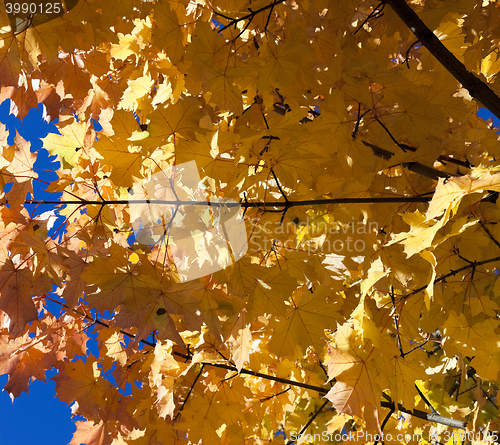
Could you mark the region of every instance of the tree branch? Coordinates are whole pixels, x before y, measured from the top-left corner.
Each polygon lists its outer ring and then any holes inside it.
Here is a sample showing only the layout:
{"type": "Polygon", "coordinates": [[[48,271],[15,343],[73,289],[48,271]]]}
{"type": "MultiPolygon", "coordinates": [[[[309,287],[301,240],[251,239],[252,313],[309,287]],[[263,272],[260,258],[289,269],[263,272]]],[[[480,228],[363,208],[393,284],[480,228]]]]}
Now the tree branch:
{"type": "MultiPolygon", "coordinates": [[[[491,263],[500,261],[500,256],[489,259],[472,263],[455,270],[453,270],[437,279],[433,282],[435,284],[445,280],[450,277],[456,275],[456,274],[469,269],[474,269],[479,266],[491,263]]],[[[416,294],[426,289],[428,285],[426,285],[412,291],[408,294],[402,297],[405,300],[411,296],[416,294]]]]}
{"type": "Polygon", "coordinates": [[[255,11],[252,11],[248,14],[242,17],[237,19],[233,19],[226,16],[213,10],[214,14],[218,15],[230,20],[230,22],[218,31],[221,32],[236,24],[241,21],[249,19],[251,21],[258,14],[268,9],[273,9],[277,5],[285,2],[287,0],[275,0],[275,1],[263,7],[262,7],[255,11]]]}
{"type": "Polygon", "coordinates": [[[484,223],[480,220],[479,219],[479,223],[481,227],[486,233],[496,246],[500,248],[500,244],[498,240],[494,237],[484,223]]]}
{"type": "MultiPolygon", "coordinates": [[[[329,400],[325,400],[325,401],[314,413],[307,422],[301,429],[297,437],[301,437],[302,435],[319,414],[325,407],[329,402],[329,400]]],[[[286,445],[291,445],[296,443],[295,441],[291,440],[289,440],[286,445]]]]}
{"type": "Polygon", "coordinates": [[[202,366],[194,381],[189,390],[183,402],[173,420],[174,421],[178,418],[184,408],[195,385],[198,381],[204,370],[205,364],[202,364],[202,366]]]}
{"type": "MultiPolygon", "coordinates": [[[[398,404],[398,410],[405,413],[421,419],[451,427],[461,429],[467,429],[467,422],[462,421],[454,419],[444,417],[437,414],[432,413],[428,413],[417,409],[410,410],[406,408],[400,404],[398,404]]],[[[382,401],[380,406],[387,408],[392,409],[396,408],[394,402],[382,401]]]]}
{"type": "MultiPolygon", "coordinates": [[[[295,387],[299,387],[305,389],[315,391],[324,396],[328,393],[329,389],[319,386],[312,385],[292,380],[261,373],[242,368],[239,372],[235,366],[228,365],[221,363],[209,363],[201,362],[202,367],[206,366],[210,366],[248,375],[282,383],[295,387]]],[[[416,409],[412,410],[407,409],[398,403],[398,410],[419,418],[448,426],[462,429],[466,428],[467,422],[451,419],[432,413],[427,413],[416,409]]],[[[95,319],[84,313],[74,310],[73,312],[82,316],[86,319],[96,323],[104,327],[110,327],[109,325],[101,321],[96,317],[95,319]]],[[[395,410],[395,406],[389,396],[382,392],[382,396],[388,401],[382,401],[380,406],[395,410]]],[[[192,356],[181,353],[176,351],[172,351],[172,355],[180,357],[187,360],[191,360],[192,356]]],[[[129,333],[120,329],[120,333],[130,338],[135,339],[135,335],[129,333]]],[[[44,297],[56,303],[69,309],[67,305],[44,295],[44,297]]],[[[154,344],[145,340],[139,340],[144,344],[154,348],[154,344]]],[[[328,401],[326,401],[320,409],[318,413],[324,408],[328,401]]],[[[199,378],[200,372],[197,378],[199,378]]]]}
{"type": "MultiPolygon", "coordinates": [[[[156,205],[189,206],[227,207],[226,208],[240,207],[244,209],[251,208],[259,208],[264,210],[268,207],[285,208],[304,206],[344,204],[365,204],[398,203],[402,204],[409,203],[427,203],[431,201],[432,196],[417,195],[413,196],[370,197],[362,198],[344,198],[322,199],[291,201],[259,202],[229,202],[187,201],[165,200],[89,200],[85,201],[75,200],[60,201],[56,200],[37,200],[31,199],[25,200],[24,204],[49,205],[101,205],[99,206],[112,205],[143,204],[156,205]]],[[[497,197],[496,194],[492,194],[481,200],[483,202],[496,202],[497,197]]],[[[5,204],[0,202],[0,206],[5,204]]],[[[449,176],[443,172],[444,175],[449,176]]]]}
{"type": "Polygon", "coordinates": [[[344,204],[364,204],[391,203],[426,203],[430,201],[432,197],[415,195],[417,196],[402,196],[366,198],[346,198],[324,199],[276,202],[230,202],[226,203],[202,201],[186,201],[164,200],[108,200],[104,201],[96,200],[81,201],[71,200],[64,201],[50,200],[39,200],[29,199],[24,202],[25,205],[29,204],[46,205],[99,205],[103,206],[108,205],[145,204],[161,205],[184,206],[196,206],[225,207],[230,208],[234,207],[251,208],[257,208],[276,207],[280,208],[313,205],[344,204]]]}
{"type": "Polygon", "coordinates": [[[382,16],[382,12],[385,6],[384,1],[381,1],[373,10],[368,16],[355,31],[353,34],[354,35],[361,30],[368,21],[373,18],[378,18],[382,16]]]}
{"type": "MultiPolygon", "coordinates": [[[[393,406],[392,405],[389,412],[388,412],[381,425],[381,431],[383,432],[384,429],[388,421],[392,415],[395,411],[395,407],[393,406]]],[[[377,439],[374,443],[374,445],[378,445],[378,444],[380,440],[377,437],[377,439]]]]}
{"type": "MultiPolygon", "coordinates": [[[[407,163],[397,164],[413,172],[424,176],[434,180],[438,180],[440,178],[449,178],[453,176],[449,173],[442,171],[432,167],[427,166],[418,162],[405,162],[407,163]]],[[[364,145],[372,149],[374,155],[385,160],[390,160],[395,153],[377,146],[368,142],[361,140],[364,145]]]]}
{"type": "Polygon", "coordinates": [[[405,0],[383,0],[386,4],[390,5],[393,10],[418,39],[429,51],[462,85],[469,93],[473,97],[492,112],[496,117],[500,119],[500,99],[489,86],[478,78],[472,73],[448,50],[434,33],[427,27],[413,10],[407,4],[405,0]]]}

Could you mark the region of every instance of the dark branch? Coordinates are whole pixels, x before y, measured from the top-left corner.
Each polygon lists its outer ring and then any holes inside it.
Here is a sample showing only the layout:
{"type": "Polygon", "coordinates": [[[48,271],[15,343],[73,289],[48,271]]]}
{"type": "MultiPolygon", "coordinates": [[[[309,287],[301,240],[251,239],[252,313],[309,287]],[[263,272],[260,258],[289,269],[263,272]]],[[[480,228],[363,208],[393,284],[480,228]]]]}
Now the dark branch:
{"type": "Polygon", "coordinates": [[[403,60],[402,64],[406,63],[408,69],[410,69],[409,62],[409,54],[412,48],[420,42],[421,41],[417,40],[413,42],[407,50],[406,52],[406,56],[405,60],[403,60]]]}
{"type": "Polygon", "coordinates": [[[479,79],[472,73],[448,50],[434,33],[427,27],[413,10],[408,5],[405,0],[383,0],[385,4],[390,5],[394,11],[405,24],[412,31],[416,37],[443,66],[468,90],[469,94],[480,102],[484,106],[490,110],[496,117],[500,119],[500,99],[488,85],[479,79]]]}
{"type": "Polygon", "coordinates": [[[494,237],[484,223],[480,220],[479,219],[479,223],[481,227],[486,233],[496,246],[500,248],[500,244],[498,240],[494,237]]]}
{"type": "MultiPolygon", "coordinates": [[[[398,404],[398,410],[405,413],[421,419],[426,420],[447,426],[460,429],[466,429],[467,425],[467,422],[449,418],[415,409],[411,410],[407,409],[400,404],[398,404]]],[[[395,407],[394,402],[385,402],[381,402],[381,406],[387,408],[391,408],[395,407]]]]}
{"type": "Polygon", "coordinates": [[[447,162],[455,164],[469,169],[474,166],[466,159],[465,161],[459,160],[459,159],[444,155],[440,156],[439,155],[438,161],[444,164],[447,162]]]}
{"type": "MultiPolygon", "coordinates": [[[[301,429],[297,437],[301,437],[302,435],[310,425],[329,402],[329,400],[326,400],[316,411],[311,417],[308,421],[301,429]]],[[[287,445],[290,445],[295,443],[296,442],[291,440],[287,442],[287,445]]]]}
{"type": "Polygon", "coordinates": [[[204,370],[205,364],[202,364],[201,368],[195,379],[188,392],[183,402],[173,420],[175,421],[179,416],[188,400],[191,393],[195,385],[198,381],[204,370]]]}
{"type": "Polygon", "coordinates": [[[103,206],[108,205],[145,204],[179,206],[195,206],[226,207],[259,208],[274,207],[281,208],[314,205],[343,204],[382,203],[426,203],[430,201],[432,197],[416,195],[418,196],[403,196],[368,198],[344,198],[326,199],[280,202],[246,202],[242,203],[232,202],[225,203],[201,201],[150,200],[117,200],[97,201],[93,200],[83,201],[69,200],[65,201],[49,200],[38,200],[28,199],[23,204],[53,205],[99,205],[103,206]]]}
{"type": "Polygon", "coordinates": [[[373,18],[377,18],[381,17],[383,8],[385,7],[384,1],[381,1],[368,16],[355,31],[353,34],[354,35],[361,30],[368,21],[373,18]]]}
{"type": "Polygon", "coordinates": [[[415,386],[419,395],[430,409],[432,414],[438,414],[438,413],[435,408],[434,408],[430,402],[426,397],[421,391],[417,384],[415,382],[415,386]]]}
{"type": "MultiPolygon", "coordinates": [[[[381,431],[383,432],[385,426],[392,415],[395,411],[394,406],[392,406],[384,419],[384,420],[381,425],[381,431]]],[[[374,445],[378,445],[379,440],[377,437],[377,439],[374,443],[374,445]]]]}
{"type": "MultiPolygon", "coordinates": [[[[215,14],[230,20],[230,22],[222,28],[219,32],[221,32],[227,29],[232,26],[236,25],[238,22],[246,20],[252,20],[258,14],[268,9],[273,9],[277,5],[285,2],[287,0],[275,0],[274,2],[258,9],[259,10],[252,11],[248,14],[242,17],[236,19],[228,17],[215,11],[214,12],[215,14]]],[[[246,27],[248,27],[248,23],[247,25],[246,27]]]]}
{"type": "MultiPolygon", "coordinates": [[[[294,387],[298,387],[309,390],[315,391],[324,396],[328,393],[329,389],[292,380],[256,372],[242,368],[239,373],[287,384],[294,387]]],[[[418,410],[408,410],[398,403],[398,409],[401,411],[422,419],[449,426],[464,429],[467,423],[458,420],[446,418],[432,413],[428,413],[418,410]]],[[[238,369],[234,366],[218,363],[200,363],[204,366],[210,366],[229,370],[238,373],[238,369]]],[[[84,313],[74,310],[73,312],[84,317],[86,319],[109,329],[110,326],[100,320],[96,317],[95,319],[84,313]]],[[[381,402],[381,406],[392,409],[394,405],[389,396],[384,393],[381,394],[388,402],[381,402]]],[[[180,357],[186,360],[192,360],[191,355],[187,355],[176,351],[172,351],[172,355],[180,357]]],[[[44,295],[44,297],[54,302],[69,309],[67,305],[44,295]]],[[[120,329],[122,334],[130,338],[135,339],[135,335],[129,333],[120,329]]],[[[154,344],[145,340],[139,340],[144,344],[154,348],[154,344]]],[[[329,402],[326,400],[321,409],[329,402]]]]}
{"type": "MultiPolygon", "coordinates": [[[[427,166],[418,162],[406,162],[408,163],[397,164],[413,172],[432,179],[437,180],[442,177],[443,178],[449,178],[453,176],[452,174],[442,171],[432,167],[427,166]]],[[[363,140],[361,142],[366,146],[372,149],[374,155],[385,160],[390,160],[394,154],[393,152],[387,150],[370,143],[363,140]]],[[[409,147],[401,143],[404,147],[408,148],[409,147]]]]}
{"type": "MultiPolygon", "coordinates": [[[[444,281],[448,278],[456,275],[456,274],[469,269],[474,269],[479,266],[491,263],[500,261],[500,256],[490,259],[472,263],[455,270],[453,270],[437,279],[434,282],[434,284],[444,281]]],[[[408,294],[402,297],[406,299],[426,289],[428,285],[426,285],[412,291],[408,294]]]]}
{"type": "MultiPolygon", "coordinates": [[[[398,403],[398,410],[405,413],[421,419],[426,420],[447,426],[460,429],[467,429],[467,422],[449,418],[444,417],[434,413],[429,413],[416,409],[410,410],[406,408],[402,405],[398,403]]],[[[387,394],[383,393],[382,392],[382,396],[387,400],[381,402],[381,406],[387,408],[391,409],[395,411],[396,409],[395,403],[392,400],[387,394]]]]}

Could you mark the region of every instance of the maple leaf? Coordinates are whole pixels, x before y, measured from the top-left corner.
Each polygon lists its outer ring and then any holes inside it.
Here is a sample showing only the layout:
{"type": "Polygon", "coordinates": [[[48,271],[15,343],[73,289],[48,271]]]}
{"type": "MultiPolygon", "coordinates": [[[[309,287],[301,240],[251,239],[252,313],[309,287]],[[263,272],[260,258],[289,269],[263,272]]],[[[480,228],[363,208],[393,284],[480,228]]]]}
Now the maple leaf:
{"type": "Polygon", "coordinates": [[[240,90],[232,84],[227,68],[227,59],[231,51],[231,45],[221,36],[214,32],[211,26],[207,23],[202,23],[197,26],[196,36],[193,40],[192,44],[188,46],[184,60],[188,67],[187,69],[188,75],[187,81],[190,88],[210,93],[210,102],[219,106],[223,109],[231,111],[236,115],[241,115],[242,109],[242,102],[240,90]]]}
{"type": "Polygon", "coordinates": [[[56,382],[56,386],[60,399],[71,405],[75,400],[78,404],[78,411],[83,413],[90,418],[94,418],[98,415],[93,411],[102,405],[105,400],[111,398],[115,390],[107,380],[103,379],[99,379],[100,373],[97,365],[97,361],[87,357],[86,363],[80,360],[73,362],[65,362],[63,367],[59,368],[59,373],[51,378],[56,382]]]}
{"type": "Polygon", "coordinates": [[[149,115],[150,122],[148,127],[152,140],[164,142],[169,136],[178,135],[196,140],[195,132],[204,133],[208,131],[200,127],[200,121],[207,115],[203,112],[201,103],[196,97],[183,97],[172,106],[160,107],[149,115]]]}
{"type": "Polygon", "coordinates": [[[37,156],[30,152],[30,143],[26,141],[16,132],[16,135],[13,146],[3,148],[0,160],[0,170],[4,168],[8,183],[13,181],[13,187],[7,195],[8,202],[14,208],[20,206],[25,200],[27,195],[32,193],[33,189],[32,180],[39,176],[33,170],[33,166],[37,156]]]}
{"type": "MultiPolygon", "coordinates": [[[[31,295],[37,291],[43,294],[43,289],[39,280],[35,280],[33,273],[29,268],[14,263],[11,258],[7,258],[7,252],[0,250],[0,287],[1,291],[0,300],[0,310],[4,311],[10,318],[10,323],[9,327],[10,331],[15,336],[22,332],[28,322],[38,319],[37,311],[31,297],[31,295]]],[[[0,248],[4,247],[0,245],[0,248]]]]}
{"type": "Polygon", "coordinates": [[[290,309],[286,310],[285,315],[285,321],[280,321],[274,331],[273,337],[269,345],[270,349],[276,352],[279,356],[286,355],[292,355],[295,347],[299,345],[304,353],[309,346],[314,346],[317,351],[321,351],[324,345],[324,330],[336,325],[340,318],[338,313],[341,303],[333,301],[328,298],[329,290],[327,287],[320,287],[311,291],[302,288],[291,297],[292,302],[290,309]]]}
{"type": "Polygon", "coordinates": [[[108,310],[112,311],[120,305],[128,306],[128,309],[131,313],[137,311],[148,305],[152,300],[150,288],[161,286],[148,276],[151,269],[146,264],[142,265],[136,265],[132,264],[126,259],[122,257],[119,253],[123,248],[115,244],[111,247],[110,251],[111,255],[107,257],[96,257],[92,263],[86,267],[82,277],[87,283],[91,282],[100,288],[94,294],[87,297],[101,310],[108,310]],[[114,265],[112,259],[121,261],[114,265]],[[110,276],[114,278],[111,281],[110,276]]]}
{"type": "Polygon", "coordinates": [[[97,445],[109,445],[114,441],[110,430],[106,423],[102,421],[96,423],[92,421],[78,421],[76,423],[77,429],[72,438],[70,445],[79,445],[82,443],[89,443],[97,445]]]}
{"type": "Polygon", "coordinates": [[[28,383],[34,379],[45,381],[45,373],[50,367],[44,359],[49,350],[41,344],[33,344],[33,342],[27,334],[17,338],[13,341],[9,341],[3,337],[0,337],[0,373],[9,375],[9,379],[4,388],[10,394],[12,398],[17,397],[23,392],[28,393],[28,383]]]}
{"type": "Polygon", "coordinates": [[[332,354],[328,366],[330,379],[336,378],[336,383],[325,396],[339,412],[360,418],[365,420],[367,428],[371,431],[377,431],[380,427],[379,414],[379,404],[378,400],[381,390],[374,378],[375,369],[370,366],[370,341],[365,349],[356,336],[353,324],[347,323],[337,329],[336,340],[336,350],[330,350],[332,354]]]}
{"type": "Polygon", "coordinates": [[[175,8],[173,4],[162,4],[155,8],[154,23],[154,28],[152,32],[153,44],[161,50],[165,49],[173,63],[177,63],[183,54],[185,45],[187,40],[185,31],[180,22],[179,17],[183,17],[185,13],[183,5],[180,2],[175,8]]]}
{"type": "Polygon", "coordinates": [[[60,130],[61,134],[49,133],[43,140],[44,147],[48,150],[50,154],[60,156],[65,166],[70,167],[75,165],[77,159],[86,151],[85,145],[85,136],[89,128],[89,122],[79,122],[75,119],[68,119],[60,130]]]}
{"type": "Polygon", "coordinates": [[[250,327],[245,324],[246,317],[245,316],[246,312],[244,309],[238,316],[228,335],[227,341],[231,347],[231,356],[239,373],[246,362],[249,362],[251,345],[252,343],[252,335],[250,327]]]}

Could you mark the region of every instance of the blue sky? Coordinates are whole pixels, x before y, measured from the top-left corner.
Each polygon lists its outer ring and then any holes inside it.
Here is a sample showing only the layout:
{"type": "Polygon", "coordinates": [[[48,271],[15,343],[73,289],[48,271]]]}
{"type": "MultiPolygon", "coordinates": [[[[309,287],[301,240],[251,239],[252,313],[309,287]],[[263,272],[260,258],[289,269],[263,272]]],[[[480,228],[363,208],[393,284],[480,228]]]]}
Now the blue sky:
{"type": "MultiPolygon", "coordinates": [[[[1,436],[0,443],[7,445],[65,445],[69,443],[76,428],[71,418],[70,409],[66,403],[58,400],[55,396],[55,382],[48,380],[56,371],[48,371],[47,376],[47,382],[35,381],[29,386],[29,395],[24,393],[12,402],[7,392],[2,390],[0,394],[0,426],[1,436]]],[[[31,152],[38,151],[38,155],[35,167],[40,169],[53,170],[59,168],[59,163],[51,160],[46,149],[41,149],[42,145],[40,138],[45,137],[49,131],[58,132],[53,124],[47,124],[42,118],[41,109],[32,109],[22,122],[17,118],[9,114],[9,101],[5,101],[0,106],[0,122],[6,124],[9,131],[9,143],[12,143],[17,130],[20,135],[31,142],[31,152]]],[[[59,199],[60,194],[53,194],[45,192],[46,185],[34,180],[34,189],[35,199],[59,199]]],[[[56,179],[57,175],[48,171],[38,170],[39,179],[49,182],[56,179]]],[[[28,206],[31,214],[37,215],[53,208],[49,206],[41,206],[35,211],[34,206],[28,206]]],[[[0,375],[0,388],[4,387],[9,377],[0,375]]]]}
{"type": "MultiPolygon", "coordinates": [[[[29,396],[25,392],[12,403],[8,393],[2,390],[0,394],[0,419],[1,443],[7,445],[68,445],[76,428],[71,417],[70,409],[66,403],[58,400],[55,396],[55,382],[48,380],[56,372],[52,370],[47,373],[47,383],[35,380],[29,387],[29,396]]],[[[31,152],[39,151],[35,167],[40,179],[49,182],[55,180],[57,175],[51,172],[59,167],[59,163],[49,157],[47,151],[42,148],[41,138],[45,137],[49,132],[58,132],[53,124],[46,123],[42,118],[42,109],[32,109],[22,122],[15,117],[9,114],[9,102],[5,101],[0,106],[0,122],[6,124],[10,134],[8,143],[12,143],[16,130],[27,140],[31,141],[31,152]]],[[[34,191],[35,199],[59,199],[60,195],[45,192],[46,184],[34,180],[34,191]]],[[[41,206],[36,209],[32,206],[26,206],[33,216],[51,209],[51,206],[41,206]]],[[[492,118],[492,114],[482,108],[478,114],[485,119],[492,118]]],[[[7,376],[0,376],[0,388],[4,387],[8,379],[7,376]]],[[[48,309],[58,314],[58,308],[54,303],[48,309]]],[[[95,344],[89,343],[90,350],[95,353],[95,344]]],[[[498,126],[500,123],[497,118],[494,123],[498,126]]],[[[58,227],[62,219],[53,226],[58,227]]]]}

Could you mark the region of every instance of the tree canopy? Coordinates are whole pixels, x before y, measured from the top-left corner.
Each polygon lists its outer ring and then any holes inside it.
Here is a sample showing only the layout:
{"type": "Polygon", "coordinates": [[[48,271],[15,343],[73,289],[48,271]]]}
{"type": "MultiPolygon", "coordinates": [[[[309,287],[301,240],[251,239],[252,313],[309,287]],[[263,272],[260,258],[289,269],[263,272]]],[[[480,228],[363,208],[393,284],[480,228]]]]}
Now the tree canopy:
{"type": "Polygon", "coordinates": [[[42,102],[47,121],[55,122],[59,132],[43,138],[43,147],[60,161],[57,177],[46,190],[62,194],[58,201],[38,200],[33,194],[36,154],[19,134],[9,146],[6,128],[0,124],[0,373],[10,376],[5,388],[14,398],[27,391],[30,382],[54,368],[57,396],[82,417],[70,445],[333,443],[487,443],[500,440],[497,393],[500,380],[500,282],[497,278],[500,259],[500,150],[496,127],[476,115],[483,106],[500,119],[500,4],[494,0],[338,0],[156,0],[77,0],[58,3],[0,1],[0,102],[10,98],[11,112],[21,118],[42,102]],[[98,353],[88,351],[91,332],[96,333],[98,353]],[[34,218],[25,206],[50,209],[34,218]],[[57,214],[64,218],[63,225],[53,226],[57,214]]]}

